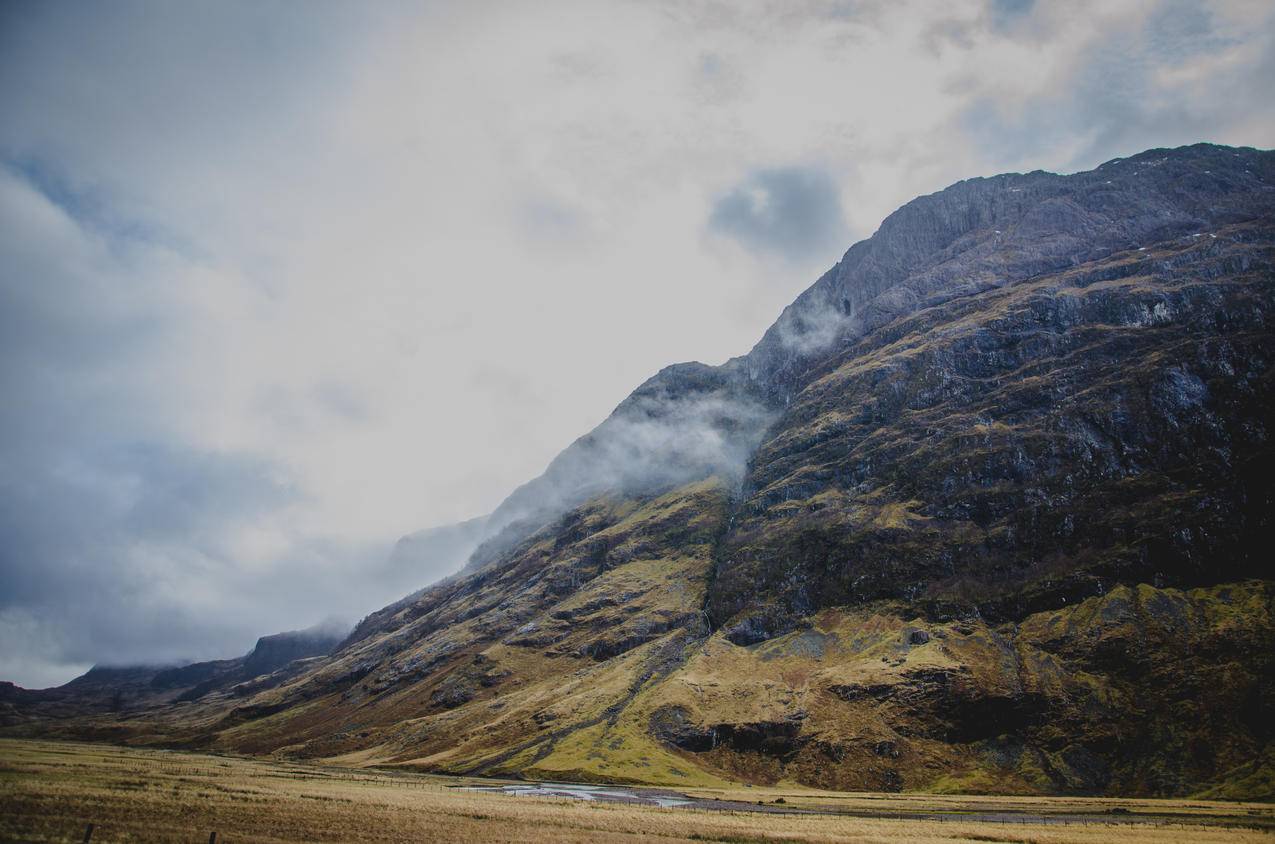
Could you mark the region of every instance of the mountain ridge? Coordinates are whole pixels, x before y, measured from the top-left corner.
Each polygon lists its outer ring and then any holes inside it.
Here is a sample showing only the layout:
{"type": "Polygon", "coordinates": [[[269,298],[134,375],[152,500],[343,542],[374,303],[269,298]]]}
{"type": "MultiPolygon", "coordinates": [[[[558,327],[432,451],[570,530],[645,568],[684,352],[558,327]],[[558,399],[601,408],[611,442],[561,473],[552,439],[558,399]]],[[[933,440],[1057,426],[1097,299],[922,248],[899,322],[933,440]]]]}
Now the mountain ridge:
{"type": "MultiPolygon", "coordinates": [[[[491,520],[501,527],[529,513],[544,513],[526,502],[535,498],[551,500],[553,509],[580,502],[598,487],[574,490],[563,466],[607,433],[607,426],[642,408],[643,401],[662,391],[693,396],[728,391],[730,398],[756,402],[759,420],[745,427],[744,451],[751,437],[759,437],[767,416],[783,407],[798,369],[847,335],[867,331],[922,303],[973,292],[997,278],[1026,277],[1169,237],[1188,233],[1208,220],[1223,221],[1245,213],[1232,207],[1208,208],[1196,202],[1180,210],[1162,196],[1148,198],[1149,213],[1119,229],[1105,230],[1091,224],[1082,232],[1072,232],[1071,198],[1099,182],[1112,185],[1111,192],[1137,193],[1138,167],[1157,168],[1171,160],[1178,166],[1222,148],[1233,157],[1248,156],[1269,166],[1270,157],[1252,148],[1227,148],[1198,144],[1174,150],[1155,148],[1130,157],[1113,159],[1090,171],[1063,175],[1040,170],[961,180],[941,190],[915,198],[888,216],[873,235],[851,246],[839,261],[786,308],[750,351],[717,366],[691,361],[668,365],[635,389],[602,424],[564,450],[543,474],[514,491],[494,512],[491,520]],[[997,244],[969,239],[971,234],[1013,217],[1009,209],[1034,210],[1041,196],[1057,206],[1027,218],[1028,230],[1020,237],[1034,243],[1050,237],[1047,248],[1023,249],[1014,234],[997,244]],[[963,265],[958,285],[953,259],[980,249],[993,254],[979,254],[972,273],[963,265]],[[971,200],[991,195],[997,202],[980,211],[971,200]],[[906,280],[909,286],[883,301],[879,297],[906,280]],[[939,260],[918,278],[915,271],[937,256],[939,260]],[[1019,253],[1014,261],[1004,258],[1005,245],[1019,253]],[[971,219],[971,208],[983,214],[971,219]]],[[[732,467],[736,462],[723,457],[693,467],[687,474],[732,467]]],[[[656,449],[648,462],[658,462],[666,456],[656,449]]],[[[609,463],[606,454],[590,468],[609,463]]]]}
{"type": "Polygon", "coordinates": [[[121,739],[454,772],[677,784],[788,780],[841,789],[1270,796],[1275,628],[1270,570],[1259,550],[1269,540],[1275,388],[1275,153],[1198,145],[1143,153],[1077,175],[1013,174],[964,181],[904,205],[789,306],[750,352],[716,367],[691,362],[662,369],[487,518],[488,537],[459,573],[371,615],[329,655],[279,683],[238,699],[224,690],[139,713],[57,725],[68,734],[107,729],[121,739]]]}

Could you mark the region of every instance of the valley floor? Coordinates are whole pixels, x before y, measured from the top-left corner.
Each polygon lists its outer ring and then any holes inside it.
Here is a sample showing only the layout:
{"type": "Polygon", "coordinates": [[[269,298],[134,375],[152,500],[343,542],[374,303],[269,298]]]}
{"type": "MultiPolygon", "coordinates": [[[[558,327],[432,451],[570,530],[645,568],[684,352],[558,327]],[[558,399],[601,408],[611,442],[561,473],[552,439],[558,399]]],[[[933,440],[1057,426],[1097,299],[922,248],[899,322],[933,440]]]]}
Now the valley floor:
{"type": "Polygon", "coordinates": [[[203,841],[216,831],[216,842],[379,841],[554,842],[614,841],[825,842],[1039,842],[1043,844],[1097,844],[1118,838],[1126,842],[1268,842],[1275,827],[1275,805],[1188,801],[843,794],[785,787],[684,792],[688,804],[670,807],[644,805],[644,801],[668,801],[674,793],[657,789],[574,789],[602,800],[501,793],[501,783],[379,770],[359,770],[265,760],[78,743],[0,740],[0,841],[84,841],[87,825],[93,824],[92,841],[203,841]]]}

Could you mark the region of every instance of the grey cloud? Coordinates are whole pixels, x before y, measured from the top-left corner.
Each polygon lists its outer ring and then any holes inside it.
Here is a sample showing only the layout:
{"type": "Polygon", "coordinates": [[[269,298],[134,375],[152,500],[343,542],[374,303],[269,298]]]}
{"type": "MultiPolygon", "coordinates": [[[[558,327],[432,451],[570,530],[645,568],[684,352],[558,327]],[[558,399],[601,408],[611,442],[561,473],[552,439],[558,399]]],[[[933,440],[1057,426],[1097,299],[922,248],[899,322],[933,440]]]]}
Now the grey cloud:
{"type": "MultiPolygon", "coordinates": [[[[365,612],[446,572],[423,564],[408,568],[389,561],[389,547],[314,538],[291,542],[274,558],[253,562],[241,557],[254,532],[270,531],[303,496],[286,468],[260,454],[200,449],[183,441],[165,417],[165,385],[152,383],[153,369],[188,323],[181,301],[158,296],[150,284],[167,282],[150,262],[154,249],[122,238],[103,239],[13,170],[0,171],[0,345],[0,372],[6,390],[0,425],[0,662],[6,678],[37,686],[91,662],[166,662],[227,656],[243,652],[262,634],[308,626],[326,615],[365,612]]],[[[308,401],[340,417],[361,412],[356,394],[335,381],[318,381],[308,401]]]]}
{"type": "Polygon", "coordinates": [[[971,50],[976,47],[978,34],[989,31],[1002,38],[1020,38],[1027,37],[1037,41],[1046,38],[1050,34],[1047,27],[1033,26],[1035,0],[989,0],[977,17],[953,17],[936,19],[925,28],[921,39],[927,50],[933,53],[942,53],[946,47],[953,47],[959,50],[971,50]]]}
{"type": "MultiPolygon", "coordinates": [[[[172,4],[125,0],[107,5],[52,0],[40,3],[9,3],[0,32],[0,98],[5,114],[0,123],[0,157],[28,169],[44,193],[107,236],[176,238],[161,210],[177,207],[214,215],[227,170],[240,165],[257,166],[274,179],[293,171],[307,150],[306,143],[321,112],[313,92],[349,85],[349,55],[393,7],[389,3],[363,9],[323,0],[304,6],[236,2],[172,4]]],[[[184,231],[199,240],[214,229],[204,219],[184,231]]]]}
{"type": "Polygon", "coordinates": [[[515,398],[519,405],[531,408],[542,407],[548,400],[544,395],[536,391],[533,385],[525,375],[521,375],[507,367],[490,364],[484,364],[474,368],[470,375],[470,382],[476,389],[484,391],[501,398],[515,398]]]}
{"type": "Polygon", "coordinates": [[[743,69],[745,65],[717,52],[706,51],[699,55],[691,78],[693,94],[700,103],[712,106],[728,106],[744,97],[750,90],[750,82],[743,69]]]}
{"type": "Polygon", "coordinates": [[[1145,27],[1146,51],[1158,61],[1180,60],[1203,54],[1236,46],[1238,42],[1217,32],[1212,12],[1207,5],[1183,0],[1171,0],[1161,4],[1147,21],[1145,27]]]}
{"type": "MultiPolygon", "coordinates": [[[[33,613],[42,623],[34,629],[57,646],[33,649],[6,639],[6,658],[44,652],[43,661],[58,664],[140,660],[158,662],[231,654],[258,633],[263,600],[277,601],[278,618],[309,623],[315,610],[290,601],[286,592],[273,590],[268,578],[230,588],[235,579],[250,580],[239,567],[231,537],[240,526],[270,518],[293,499],[293,491],[268,463],[248,456],[198,453],[174,444],[159,445],[155,435],[146,442],[101,442],[93,430],[91,411],[79,426],[63,427],[51,437],[7,438],[0,451],[5,470],[0,495],[6,506],[0,512],[0,614],[9,620],[33,613]]],[[[72,397],[62,412],[84,413],[83,395],[72,397]]]]}
{"type": "Polygon", "coordinates": [[[612,76],[614,71],[610,57],[603,50],[575,50],[561,52],[550,57],[549,61],[551,70],[560,80],[571,83],[586,81],[591,83],[612,76]]]}
{"type": "Polygon", "coordinates": [[[310,393],[315,403],[327,414],[349,421],[356,421],[368,418],[371,413],[367,403],[355,385],[335,379],[322,379],[312,387],[310,393]]]}
{"type": "Polygon", "coordinates": [[[78,441],[7,443],[0,456],[7,470],[0,491],[5,506],[0,516],[0,631],[6,631],[0,665],[8,666],[8,678],[32,685],[76,665],[138,663],[165,664],[242,654],[259,635],[307,626],[332,614],[349,620],[450,571],[455,560],[419,560],[408,566],[389,557],[389,544],[357,544],[316,537],[293,543],[263,564],[240,560],[235,536],[280,518],[298,495],[277,467],[252,456],[198,453],[175,445],[127,445],[96,455],[87,446],[92,434],[80,431],[78,441]],[[14,459],[13,448],[27,449],[27,460],[14,459]]]}
{"type": "Polygon", "coordinates": [[[356,423],[369,418],[371,411],[365,398],[356,386],[336,379],[324,378],[306,386],[276,384],[260,390],[254,403],[255,409],[272,425],[282,431],[296,431],[308,430],[330,423],[356,423]]]}
{"type": "Polygon", "coordinates": [[[569,203],[544,193],[528,195],[518,204],[516,213],[519,226],[526,234],[529,245],[535,248],[562,247],[573,249],[581,249],[589,234],[589,222],[586,215],[569,203]]]}
{"type": "Polygon", "coordinates": [[[708,230],[734,240],[752,252],[775,255],[795,263],[804,263],[825,258],[828,251],[844,246],[846,229],[837,185],[829,175],[818,169],[807,167],[785,167],[759,170],[714,202],[708,222],[708,230]]]}
{"type": "Polygon", "coordinates": [[[962,114],[960,124],[992,161],[1036,158],[1070,138],[1083,139],[1071,161],[1060,162],[1064,169],[1081,169],[1150,147],[1170,147],[1204,140],[1264,144],[1271,138],[1230,137],[1227,133],[1250,122],[1253,105],[1275,79],[1275,43],[1263,34],[1254,36],[1261,52],[1249,51],[1242,61],[1203,63],[1195,80],[1162,89],[1161,75],[1205,53],[1217,55],[1250,47],[1218,32],[1209,13],[1192,4],[1163,3],[1135,29],[1113,31],[1089,45],[1051,94],[1007,110],[995,96],[975,98],[962,114]]]}
{"type": "Polygon", "coordinates": [[[988,7],[988,13],[992,26],[997,29],[1008,29],[1032,13],[1036,0],[990,0],[988,7]]]}

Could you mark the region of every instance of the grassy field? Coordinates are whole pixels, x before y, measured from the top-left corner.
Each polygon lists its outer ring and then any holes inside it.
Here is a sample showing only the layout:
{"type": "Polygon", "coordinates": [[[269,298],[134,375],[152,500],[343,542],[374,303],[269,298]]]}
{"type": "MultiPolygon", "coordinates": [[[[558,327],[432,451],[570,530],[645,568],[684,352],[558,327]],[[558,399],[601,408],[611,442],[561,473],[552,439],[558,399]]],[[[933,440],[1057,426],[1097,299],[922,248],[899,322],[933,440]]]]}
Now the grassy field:
{"type": "Polygon", "coordinates": [[[470,792],[456,789],[459,780],[398,772],[364,771],[272,761],[73,743],[0,740],[0,841],[82,841],[87,824],[94,824],[92,841],[205,841],[216,831],[218,842],[371,841],[565,842],[639,840],[745,842],[1012,842],[1016,844],[1098,844],[1118,838],[1121,842],[1220,842],[1271,841],[1270,834],[1233,824],[1272,822],[1272,806],[1201,801],[1127,801],[1027,798],[964,798],[951,796],[839,794],[801,789],[737,789],[699,793],[706,798],[837,809],[843,812],[878,813],[878,817],[826,814],[771,814],[679,808],[666,809],[470,792]],[[891,812],[950,812],[945,821],[898,819],[891,812]],[[959,817],[961,812],[1000,812],[1008,822],[972,821],[959,817]],[[1076,813],[1098,813],[1125,810],[1110,820],[1075,821],[1076,813]]]}

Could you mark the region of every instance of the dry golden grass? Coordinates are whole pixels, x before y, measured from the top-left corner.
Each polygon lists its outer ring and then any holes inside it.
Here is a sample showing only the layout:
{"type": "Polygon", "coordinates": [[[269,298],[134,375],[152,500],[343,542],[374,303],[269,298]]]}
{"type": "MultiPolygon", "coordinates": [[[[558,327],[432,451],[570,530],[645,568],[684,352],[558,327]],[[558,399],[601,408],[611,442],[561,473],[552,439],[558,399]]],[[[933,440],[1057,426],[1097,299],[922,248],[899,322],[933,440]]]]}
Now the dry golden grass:
{"type": "Polygon", "coordinates": [[[974,795],[915,793],[835,792],[808,788],[795,784],[780,786],[714,788],[692,787],[680,790],[689,796],[707,799],[770,803],[782,798],[785,805],[846,812],[911,813],[1022,813],[1047,816],[1059,815],[1123,813],[1184,821],[1193,818],[1228,818],[1275,826],[1275,804],[1194,799],[1165,799],[1110,797],[1006,795],[974,795]]]}
{"type": "MultiPolygon", "coordinates": [[[[875,819],[830,815],[789,815],[650,808],[457,791],[455,779],[343,769],[279,762],[85,744],[0,740],[0,840],[81,841],[87,823],[95,823],[93,841],[203,841],[215,830],[218,842],[373,841],[560,842],[655,840],[741,842],[1001,842],[1053,844],[1100,844],[1114,839],[1141,844],[1176,841],[1231,842],[1270,840],[1263,832],[1190,822],[1169,825],[1084,823],[1069,825],[875,819]]],[[[1047,799],[1013,800],[1037,812],[1077,810],[1075,801],[1054,806],[1047,799]]],[[[890,797],[892,812],[901,800],[908,809],[933,809],[932,797],[890,797]]],[[[1198,804],[1212,811],[1245,818],[1250,807],[1222,804],[1198,804]]],[[[961,798],[942,797],[945,808],[977,808],[961,798]]],[[[815,792],[787,791],[795,799],[832,796],[815,792]]],[[[845,799],[870,804],[872,795],[846,795],[845,799]]],[[[1155,811],[1167,811],[1174,803],[1155,800],[1155,811]]],[[[747,796],[757,800],[762,793],[748,790],[747,796]]],[[[976,798],[980,809],[990,798],[976,798]]]]}

